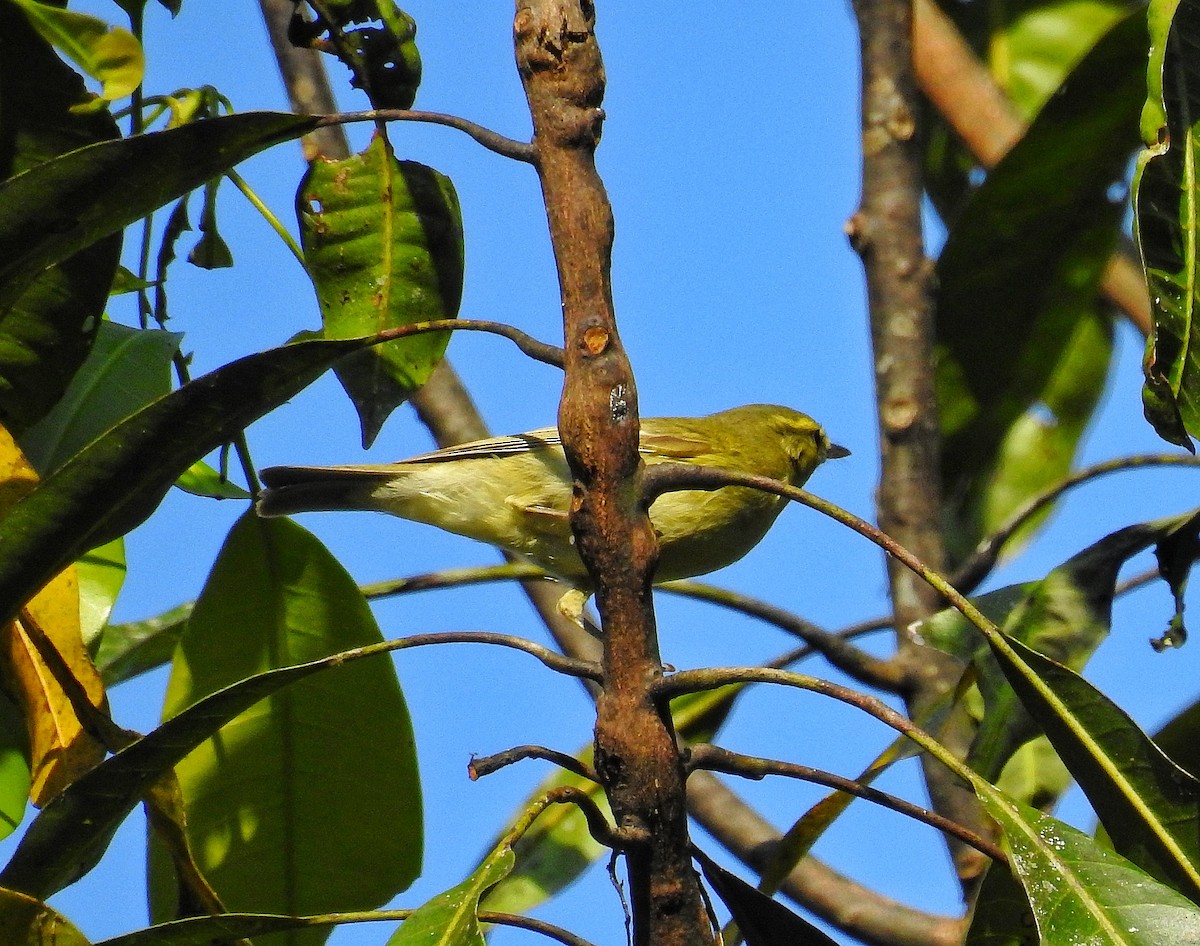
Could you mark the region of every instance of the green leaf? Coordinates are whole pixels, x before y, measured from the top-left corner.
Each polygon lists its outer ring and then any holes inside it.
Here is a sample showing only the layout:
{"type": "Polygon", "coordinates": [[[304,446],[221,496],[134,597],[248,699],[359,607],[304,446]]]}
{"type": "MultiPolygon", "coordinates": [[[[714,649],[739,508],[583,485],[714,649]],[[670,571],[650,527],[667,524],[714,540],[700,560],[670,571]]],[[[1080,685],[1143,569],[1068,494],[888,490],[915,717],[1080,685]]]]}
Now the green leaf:
{"type": "MultiPolygon", "coordinates": [[[[972,602],[990,619],[1003,627],[1007,636],[1076,671],[1081,670],[1109,631],[1112,605],[1119,570],[1129,558],[1153,544],[1168,541],[1195,518],[1189,515],[1134,525],[1114,532],[1075,555],[1039,581],[996,590],[972,602]]],[[[1022,783],[1021,799],[1043,805],[1063,786],[1058,766],[1039,766],[1035,769],[1010,767],[1019,751],[1026,753],[1022,765],[1036,763],[1037,743],[1024,745],[1041,731],[1040,720],[1015,692],[992,647],[978,643],[978,633],[956,610],[947,609],[922,624],[918,630],[926,640],[974,666],[972,679],[983,695],[983,711],[968,760],[973,769],[992,782],[1004,775],[1008,788],[1022,783]]]]}
{"type": "Polygon", "coordinates": [[[215,916],[196,916],[152,926],[105,940],[96,946],[212,946],[217,943],[240,938],[266,936],[273,933],[281,933],[308,928],[327,928],[350,923],[375,922],[395,919],[394,911],[380,911],[381,916],[374,913],[339,913],[306,917],[259,914],[222,914],[215,916]]]}
{"type": "Polygon", "coordinates": [[[1139,156],[1134,181],[1135,236],[1145,269],[1152,303],[1153,329],[1145,350],[1143,402],[1146,417],[1163,439],[1194,451],[1190,437],[1200,435],[1200,346],[1197,333],[1197,218],[1200,213],[1197,167],[1200,138],[1200,64],[1193,52],[1200,39],[1200,5],[1192,0],[1156,0],[1150,4],[1151,50],[1147,98],[1142,118],[1142,132],[1146,148],[1139,156]]]}
{"type": "MultiPolygon", "coordinates": [[[[382,655],[311,678],[256,704],[187,756],[176,768],[185,804],[187,834],[200,867],[227,906],[236,911],[305,914],[376,907],[407,887],[420,872],[422,844],[421,800],[411,722],[389,657],[382,655]]],[[[226,686],[268,669],[302,663],[383,640],[365,599],[349,575],[312,535],[287,519],[261,520],[250,511],[235,524],[219,555],[177,649],[163,709],[167,718],[226,686]]],[[[176,908],[159,872],[170,866],[152,847],[151,913],[157,921],[174,917],[176,908]]],[[[295,942],[321,942],[328,931],[297,935],[295,942]]]]}
{"type": "MultiPolygon", "coordinates": [[[[384,139],[378,135],[366,151],[341,161],[315,161],[300,186],[297,201],[304,255],[320,301],[325,338],[344,338],[373,333],[386,328],[456,316],[461,298],[463,275],[463,235],[459,203],[449,179],[424,165],[395,159],[384,139]]],[[[370,446],[391,411],[423,384],[444,354],[450,333],[426,333],[378,347],[346,359],[335,371],[359,413],[364,446],[370,446]]]]}
{"type": "Polygon", "coordinates": [[[63,916],[50,906],[24,894],[15,891],[0,889],[0,941],[9,946],[89,946],[89,942],[80,931],[63,916]]]}
{"type": "Polygon", "coordinates": [[[301,665],[260,673],[206,697],[99,764],[50,800],[30,825],[9,862],[0,873],[0,885],[45,898],[84,875],[95,866],[118,827],[155,780],[230,721],[266,697],[317,673],[408,646],[405,640],[397,640],[364,647],[301,665]]]}
{"type": "Polygon", "coordinates": [[[39,34],[60,49],[85,72],[102,83],[101,99],[113,101],[129,96],[142,82],[145,64],[143,52],[136,38],[127,30],[109,25],[96,17],[30,0],[15,0],[39,34]]]}
{"type": "Polygon", "coordinates": [[[313,128],[315,120],[310,117],[268,112],[249,112],[205,120],[164,131],[90,145],[45,162],[0,183],[0,312],[8,308],[37,272],[133,222],[269,146],[301,136],[313,128]]]}
{"type": "Polygon", "coordinates": [[[1155,881],[1120,856],[1101,847],[1076,829],[1034,810],[1018,805],[979,781],[974,784],[988,814],[1000,824],[1013,871],[1026,892],[1042,944],[1086,943],[1090,946],[1160,946],[1200,941],[1200,912],[1190,900],[1155,881]]]}
{"type": "Polygon", "coordinates": [[[992,644],[996,657],[1025,708],[1034,716],[1089,799],[1118,852],[1155,877],[1196,899],[1200,893],[1200,781],[1172,763],[1123,711],[1076,673],[1006,636],[992,644]]]}
{"type": "Polygon", "coordinates": [[[693,853],[710,885],[729,910],[740,934],[747,946],[838,946],[833,939],[783,905],[717,864],[697,849],[693,853]]]}
{"type": "Polygon", "coordinates": [[[515,856],[507,840],[488,855],[477,869],[462,883],[440,894],[418,908],[388,940],[386,946],[484,946],[485,940],[477,916],[480,898],[511,871],[515,862],[515,856]]]}
{"type": "Polygon", "coordinates": [[[105,626],[98,640],[90,643],[94,661],[107,688],[151,670],[170,661],[192,611],[193,603],[187,603],[149,619],[105,626]]]}
{"type": "Polygon", "coordinates": [[[1036,928],[1024,890],[1004,864],[994,863],[988,869],[980,889],[963,946],[1039,946],[1036,928]]]}
{"type": "Polygon", "coordinates": [[[0,619],[10,620],[20,606],[60,570],[88,550],[128,531],[149,515],[178,476],[192,464],[310,383],[338,358],[369,343],[363,340],[301,342],[242,358],[191,382],[139,411],[82,450],[17,504],[0,524],[0,619]]]}
{"type": "Polygon", "coordinates": [[[203,497],[219,499],[247,499],[251,497],[249,492],[231,481],[207,463],[199,460],[180,476],[175,485],[187,493],[203,497]]]}
{"type": "Polygon", "coordinates": [[[0,839],[12,834],[22,823],[31,792],[30,754],[28,733],[22,713],[7,695],[0,693],[0,839]]]}
{"type": "Polygon", "coordinates": [[[197,266],[208,270],[232,267],[234,263],[231,251],[218,230],[216,211],[216,195],[221,178],[216,178],[206,184],[204,191],[203,209],[199,226],[202,236],[188,255],[188,261],[197,266]]]}
{"type": "Polygon", "coordinates": [[[1139,66],[1145,54],[1145,20],[1136,11],[1113,28],[1079,64],[1062,91],[1047,104],[1024,137],[992,172],[955,221],[938,263],[938,396],[945,439],[942,460],[944,494],[954,500],[952,542],[961,555],[1017,503],[1066,470],[1101,391],[1111,350],[1105,318],[1097,314],[1097,288],[1117,235],[1122,205],[1109,196],[1134,148],[1137,111],[1145,94],[1139,66]],[[1087,348],[1077,347],[1086,332],[1087,348]]]}
{"type": "Polygon", "coordinates": [[[50,413],[21,437],[19,443],[27,458],[43,478],[53,473],[89,443],[116,424],[170,391],[170,367],[183,335],[156,330],[140,330],[105,321],[98,331],[95,344],[61,399],[50,413]]]}
{"type": "MultiPolygon", "coordinates": [[[[0,319],[0,420],[16,435],[39,418],[53,405],[88,352],[101,317],[121,251],[121,234],[115,233],[41,271],[29,271],[27,285],[0,319]]],[[[74,149],[117,137],[117,126],[107,112],[79,114],[72,107],[87,97],[81,80],[30,27],[25,17],[13,6],[0,3],[0,179],[7,178],[74,149]]]]}
{"type": "Polygon", "coordinates": [[[86,553],[75,563],[80,595],[81,633],[85,644],[90,648],[106,626],[117,597],[123,585],[126,574],[126,564],[123,539],[117,539],[86,553]]]}

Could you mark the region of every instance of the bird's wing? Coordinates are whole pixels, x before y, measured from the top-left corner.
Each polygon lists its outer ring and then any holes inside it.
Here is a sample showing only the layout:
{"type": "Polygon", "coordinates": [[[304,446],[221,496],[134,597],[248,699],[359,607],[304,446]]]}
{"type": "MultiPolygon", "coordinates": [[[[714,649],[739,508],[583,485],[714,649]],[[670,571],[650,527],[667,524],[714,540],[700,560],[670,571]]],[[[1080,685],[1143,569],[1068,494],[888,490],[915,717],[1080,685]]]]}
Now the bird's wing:
{"type": "Polygon", "coordinates": [[[408,458],[400,462],[409,463],[428,463],[459,459],[472,459],[516,455],[550,447],[561,447],[561,441],[555,428],[545,428],[518,435],[489,438],[453,446],[408,458]]]}
{"type": "Polygon", "coordinates": [[[701,436],[692,436],[683,432],[674,432],[670,434],[647,433],[643,431],[639,448],[641,453],[649,457],[659,457],[666,460],[688,460],[713,452],[712,443],[701,436]]]}

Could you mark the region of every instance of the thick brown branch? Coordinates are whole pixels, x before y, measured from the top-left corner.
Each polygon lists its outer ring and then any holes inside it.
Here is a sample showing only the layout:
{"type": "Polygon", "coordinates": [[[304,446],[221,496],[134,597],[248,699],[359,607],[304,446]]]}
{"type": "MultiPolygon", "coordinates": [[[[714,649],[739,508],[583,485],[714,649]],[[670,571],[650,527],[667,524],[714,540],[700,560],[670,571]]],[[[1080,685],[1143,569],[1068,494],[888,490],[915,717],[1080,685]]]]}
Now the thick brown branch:
{"type": "MultiPolygon", "coordinates": [[[[847,233],[865,265],[881,444],[881,472],[877,503],[879,527],[939,572],[944,564],[939,465],[940,435],[933,375],[934,317],[932,267],[925,256],[921,220],[923,154],[916,122],[919,106],[912,61],[912,0],[853,0],[861,39],[863,182],[861,205],[848,223],[847,233]]],[[[906,703],[913,718],[922,718],[954,685],[961,671],[956,660],[928,647],[914,634],[915,625],[941,607],[939,594],[894,560],[887,561],[891,601],[896,620],[899,656],[910,676],[906,703]]],[[[972,794],[926,763],[925,776],[934,807],[942,814],[983,834],[987,825],[972,794]]],[[[975,851],[951,844],[957,868],[965,885],[979,877],[986,865],[975,851]]]]}
{"type": "Polygon", "coordinates": [[[558,425],[576,485],[570,519],[581,556],[593,581],[604,628],[604,685],[596,703],[595,764],[625,844],[635,944],[697,946],[713,938],[697,876],[691,862],[682,769],[670,716],[656,707],[647,690],[662,674],[650,589],[657,552],[656,541],[639,494],[639,427],[635,381],[617,332],[610,281],[613,224],[611,208],[593,160],[603,118],[604,71],[594,31],[594,9],[589,0],[518,0],[514,29],[517,63],[532,117],[538,169],[559,276],[564,316],[565,380],[558,425]]]}

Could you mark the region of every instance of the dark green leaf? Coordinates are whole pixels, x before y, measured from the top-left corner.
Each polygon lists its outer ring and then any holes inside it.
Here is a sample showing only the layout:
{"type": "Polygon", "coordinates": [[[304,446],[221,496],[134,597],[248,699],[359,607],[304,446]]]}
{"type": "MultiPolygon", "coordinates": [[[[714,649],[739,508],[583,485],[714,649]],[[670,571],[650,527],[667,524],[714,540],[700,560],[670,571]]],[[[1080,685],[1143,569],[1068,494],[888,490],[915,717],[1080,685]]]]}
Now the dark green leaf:
{"type": "MultiPolygon", "coordinates": [[[[377,136],[365,152],[342,161],[315,161],[298,191],[298,211],[306,262],[313,277],[322,313],[325,338],[358,337],[396,326],[457,316],[463,278],[463,232],[457,197],[448,178],[421,164],[397,161],[383,139],[377,136]]],[[[450,333],[425,333],[372,349],[346,359],[335,370],[360,414],[364,446],[371,444],[390,412],[422,385],[443,355],[450,333]]]]}
{"type": "Polygon", "coordinates": [[[184,470],[268,411],[294,395],[322,373],[334,360],[367,344],[362,340],[302,342],[242,358],[190,383],[142,409],[85,448],[14,507],[0,523],[0,615],[5,621],[58,571],[87,551],[134,527],[152,512],[167,490],[184,470]]]}
{"type": "Polygon", "coordinates": [[[1193,52],[1200,42],[1200,4],[1187,0],[1177,4],[1152,4],[1148,93],[1141,131],[1147,147],[1139,157],[1134,182],[1135,233],[1150,289],[1154,326],[1145,351],[1143,401],[1146,416],[1161,437],[1194,451],[1190,437],[1200,435],[1200,338],[1197,334],[1197,206],[1200,193],[1197,182],[1197,159],[1200,137],[1196,116],[1200,116],[1200,62],[1193,52]]]}
{"type": "MultiPolygon", "coordinates": [[[[121,252],[121,234],[115,233],[89,246],[84,246],[45,271],[27,273],[26,287],[0,320],[0,421],[18,434],[52,407],[89,350],[121,252]]],[[[31,28],[21,13],[9,4],[0,4],[0,179],[7,178],[66,152],[118,136],[116,124],[106,112],[78,113],[71,108],[87,97],[82,81],[31,28]]]]}
{"type": "Polygon", "coordinates": [[[181,605],[153,618],[140,621],[106,625],[94,649],[93,658],[107,688],[167,663],[171,658],[192,611],[192,603],[181,605]]]}
{"type": "Polygon", "coordinates": [[[300,136],[313,128],[314,118],[270,112],[249,112],[200,121],[164,131],[90,145],[45,162],[0,183],[0,310],[7,309],[40,270],[115,232],[265,148],[300,136]]]}
{"type": "Polygon", "coordinates": [[[1069,464],[1079,436],[1101,391],[1109,355],[1108,329],[1097,313],[1097,286],[1117,236],[1122,207],[1109,190],[1121,181],[1133,146],[1138,111],[1145,92],[1141,66],[1145,53],[1145,14],[1138,11],[1117,24],[1078,65],[1061,94],[1051,98],[1025,136],[995,168],[956,221],[937,265],[940,285],[937,316],[938,388],[944,435],[943,467],[944,493],[955,503],[953,544],[961,551],[969,548],[1031,490],[1057,478],[1069,464]],[[1088,348],[1079,348],[1079,334],[1090,320],[1088,348]]]}
{"type": "Polygon", "coordinates": [[[1012,803],[981,781],[974,783],[989,815],[1000,825],[1013,870],[1026,892],[1042,944],[1087,944],[1091,946],[1160,946],[1200,942],[1200,911],[1193,902],[1154,880],[1120,856],[1101,847],[1076,829],[1041,813],[1012,803]]]}
{"type": "Polygon", "coordinates": [[[232,254],[218,230],[216,211],[216,199],[220,177],[205,184],[203,209],[199,227],[203,235],[188,255],[188,261],[197,266],[206,269],[227,268],[233,266],[232,254]]]}
{"type": "Polygon", "coordinates": [[[966,938],[962,946],[1039,946],[1036,924],[1023,889],[1003,863],[993,863],[989,867],[982,883],[966,938]]]}
{"type": "MultiPolygon", "coordinates": [[[[186,831],[199,866],[229,909],[245,912],[304,914],[375,908],[409,885],[420,872],[422,847],[421,798],[411,723],[389,656],[381,655],[312,677],[258,703],[188,755],[176,768],[186,810],[186,831]],[[229,844],[230,812],[253,812],[253,830],[236,831],[238,841],[229,844]]],[[[303,663],[383,640],[366,601],[349,575],[312,535],[287,519],[263,520],[250,512],[241,518],[228,536],[177,648],[163,711],[168,718],[204,697],[264,670],[303,663]]],[[[175,917],[174,897],[165,881],[171,866],[160,849],[151,847],[151,915],[159,921],[175,917]]],[[[323,941],[329,931],[314,930],[294,937],[295,943],[323,941]]]]}
{"type": "Polygon", "coordinates": [[[1024,706],[1037,721],[1089,799],[1118,852],[1149,873],[1194,898],[1200,897],[1200,782],[1169,760],[1123,711],[1076,673],[1009,638],[993,647],[998,661],[1024,706]]]}
{"type": "Polygon", "coordinates": [[[729,910],[747,946],[837,946],[836,941],[777,901],[718,865],[697,849],[692,854],[699,862],[705,877],[729,910]]]}

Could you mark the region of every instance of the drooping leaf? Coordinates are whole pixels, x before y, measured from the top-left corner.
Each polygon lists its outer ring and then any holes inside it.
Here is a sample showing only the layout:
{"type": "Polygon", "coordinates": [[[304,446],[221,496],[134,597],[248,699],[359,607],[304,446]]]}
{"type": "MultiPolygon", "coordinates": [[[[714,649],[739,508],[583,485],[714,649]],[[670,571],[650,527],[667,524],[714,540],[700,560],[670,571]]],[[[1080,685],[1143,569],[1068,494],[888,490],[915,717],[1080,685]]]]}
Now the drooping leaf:
{"type": "MultiPolygon", "coordinates": [[[[186,831],[200,868],[229,908],[247,912],[305,914],[374,908],[408,886],[421,870],[421,801],[411,725],[390,659],[383,655],[311,678],[256,704],[187,756],[176,768],[186,808],[186,831]]],[[[287,519],[262,520],[250,512],[236,523],[221,551],[177,649],[163,711],[168,718],[207,695],[267,669],[303,663],[382,640],[368,606],[352,579],[312,535],[287,519]]],[[[152,915],[159,920],[173,918],[176,907],[164,881],[161,853],[152,847],[152,915]]],[[[327,933],[315,931],[294,937],[294,942],[320,942],[327,933]]]]}
{"type": "Polygon", "coordinates": [[[189,253],[188,261],[201,268],[210,269],[227,268],[233,266],[233,259],[231,251],[219,232],[216,211],[216,197],[221,178],[216,178],[205,185],[203,207],[199,226],[202,236],[189,253]]]}
{"type": "Polygon", "coordinates": [[[1147,872],[1194,898],[1200,895],[1200,781],[1175,765],[1126,714],[1079,675],[1008,637],[993,640],[993,652],[1023,705],[1040,725],[1090,801],[1118,852],[1147,872]]]}
{"type": "Polygon", "coordinates": [[[693,854],[700,864],[705,877],[729,910],[745,943],[749,946],[837,946],[837,942],[807,921],[783,905],[717,864],[697,849],[693,854]]]}
{"type": "Polygon", "coordinates": [[[961,555],[1032,490],[1058,478],[1069,465],[1079,437],[1101,391],[1110,352],[1107,327],[1097,309],[1097,287],[1117,235],[1122,205],[1110,197],[1134,148],[1137,110],[1145,94],[1140,64],[1145,54],[1145,20],[1137,11],[1118,23],[1082,60],[1060,94],[1048,102],[1026,134],[992,172],[955,221],[938,262],[938,394],[944,438],[942,462],[944,494],[953,502],[951,543],[961,555]]]}
{"type": "Polygon", "coordinates": [[[261,700],[315,674],[407,646],[405,640],[368,646],[301,665],[263,672],[210,695],[117,752],[52,799],[30,825],[9,862],[0,872],[0,885],[45,898],[84,875],[98,862],[117,828],[155,781],[223,726],[261,700]]]}
{"type": "Polygon", "coordinates": [[[512,870],[515,860],[510,838],[491,852],[468,878],[458,885],[434,897],[416,910],[387,941],[388,946],[485,946],[485,941],[477,915],[480,900],[488,890],[502,879],[512,870]]]}
{"type": "Polygon", "coordinates": [[[178,128],[90,145],[44,162],[0,183],[0,312],[7,309],[38,272],[122,228],[267,147],[301,136],[312,129],[315,120],[306,116],[266,112],[248,112],[195,122],[178,128]]]}
{"type": "MultiPolygon", "coordinates": [[[[60,395],[89,350],[119,260],[122,236],[115,232],[65,257],[44,271],[30,270],[27,285],[0,319],[0,420],[16,435],[47,411],[60,395]]],[[[23,14],[12,5],[0,4],[0,181],[70,151],[118,136],[116,124],[107,112],[78,113],[72,108],[87,97],[81,78],[63,63],[46,42],[34,33],[23,14]]]]}
{"type": "Polygon", "coordinates": [[[1143,406],[1147,419],[1162,438],[1195,452],[1190,437],[1200,435],[1200,346],[1197,334],[1197,224],[1200,190],[1197,180],[1197,156],[1200,151],[1200,65],[1192,51],[1200,40],[1200,6],[1191,0],[1155,0],[1149,4],[1150,56],[1147,96],[1140,126],[1146,147],[1139,156],[1133,184],[1135,234],[1150,291],[1154,326],[1144,356],[1143,406]]]}
{"type": "Polygon", "coordinates": [[[141,84],[145,65],[143,52],[136,38],[126,29],[114,27],[95,17],[33,0],[14,0],[40,35],[61,50],[85,72],[102,83],[101,99],[114,101],[128,96],[141,84]]]}
{"type": "Polygon", "coordinates": [[[0,618],[8,620],[48,579],[87,551],[131,529],[151,513],[170,486],[185,469],[262,415],[304,388],[339,357],[363,347],[364,340],[301,342],[239,359],[184,386],[139,411],[85,448],[36,488],[0,522],[0,618]]]}
{"type": "MultiPolygon", "coordinates": [[[[450,179],[423,165],[395,159],[384,138],[377,136],[365,152],[341,161],[315,161],[299,187],[297,203],[306,262],[315,282],[326,338],[353,337],[396,326],[457,316],[463,277],[463,238],[460,208],[450,179]]],[[[391,411],[420,387],[440,360],[448,342],[448,333],[426,333],[375,348],[344,360],[335,370],[360,415],[364,447],[372,442],[391,411]]]]}
{"type": "MultiPolygon", "coordinates": [[[[84,648],[80,625],[80,594],[75,569],[69,566],[44,585],[0,635],[0,684],[19,707],[25,723],[31,770],[31,799],[40,805],[104,759],[105,749],[93,736],[74,701],[86,701],[98,711],[106,705],[103,684],[84,648]],[[44,648],[52,648],[56,656],[50,657],[44,648]]],[[[1,516],[37,485],[37,476],[7,432],[0,429],[1,516]]]]}
{"type": "MultiPolygon", "coordinates": [[[[1071,557],[1040,581],[999,589],[975,600],[975,604],[1013,638],[1072,669],[1081,670],[1109,631],[1112,605],[1119,570],[1130,557],[1152,545],[1169,540],[1195,519],[1189,515],[1135,525],[1116,531],[1071,557]]],[[[920,633],[935,646],[975,665],[975,679],[983,696],[983,710],[969,759],[973,769],[994,782],[1024,744],[1041,732],[1037,722],[1021,704],[988,645],[979,643],[978,632],[956,611],[948,608],[921,625],[920,633]]],[[[1027,771],[1024,801],[1042,804],[1061,782],[1060,770],[1053,766],[1040,777],[1030,779],[1027,771]]],[[[1010,770],[1009,786],[1020,774],[1010,770]]]]}

